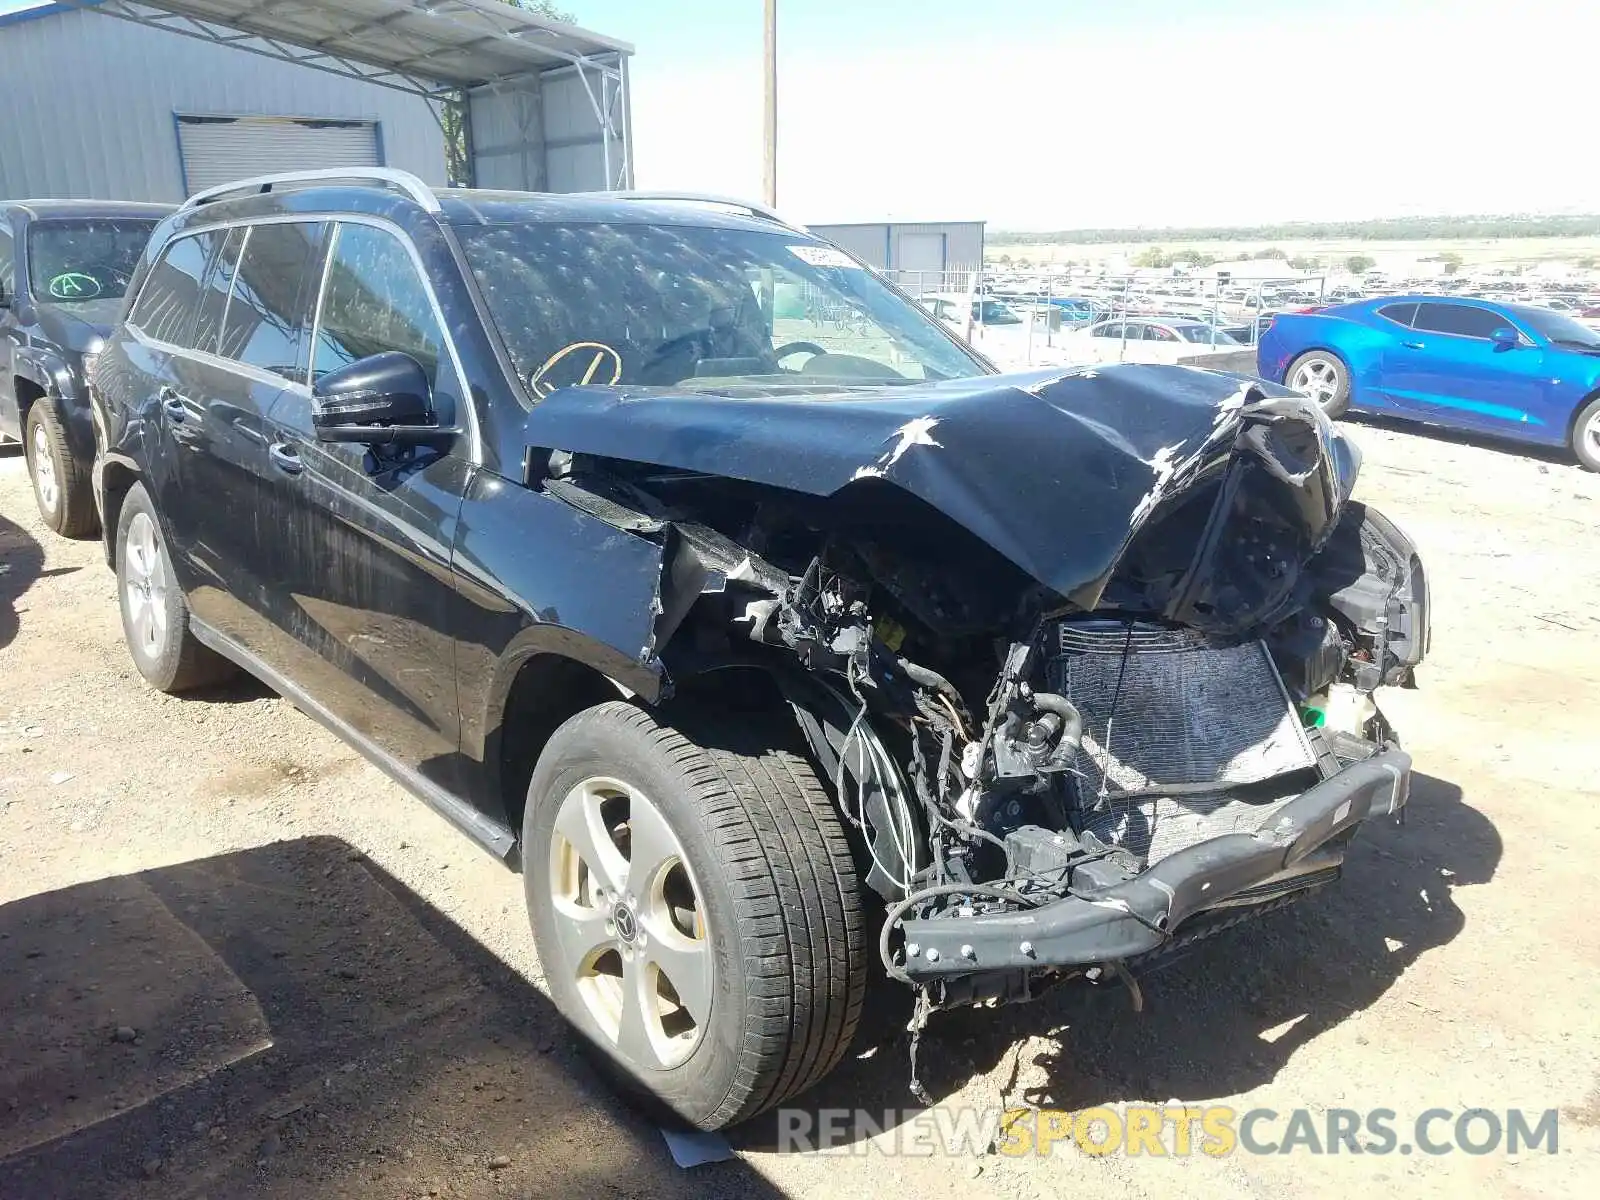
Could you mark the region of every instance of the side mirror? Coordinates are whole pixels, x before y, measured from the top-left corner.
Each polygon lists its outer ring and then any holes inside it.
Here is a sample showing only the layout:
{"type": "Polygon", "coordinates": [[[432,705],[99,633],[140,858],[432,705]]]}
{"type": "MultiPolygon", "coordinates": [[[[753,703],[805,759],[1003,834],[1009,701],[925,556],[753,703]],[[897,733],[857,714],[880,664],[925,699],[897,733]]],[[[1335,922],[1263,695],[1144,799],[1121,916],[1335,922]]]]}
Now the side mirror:
{"type": "Polygon", "coordinates": [[[448,431],[442,430],[432,409],[431,390],[424,367],[408,354],[390,351],[372,355],[326,373],[313,386],[312,424],[318,441],[363,443],[371,445],[426,441],[448,431]]]}
{"type": "Polygon", "coordinates": [[[1514,349],[1521,345],[1521,338],[1517,331],[1510,327],[1498,327],[1491,333],[1491,339],[1497,351],[1514,349]]]}

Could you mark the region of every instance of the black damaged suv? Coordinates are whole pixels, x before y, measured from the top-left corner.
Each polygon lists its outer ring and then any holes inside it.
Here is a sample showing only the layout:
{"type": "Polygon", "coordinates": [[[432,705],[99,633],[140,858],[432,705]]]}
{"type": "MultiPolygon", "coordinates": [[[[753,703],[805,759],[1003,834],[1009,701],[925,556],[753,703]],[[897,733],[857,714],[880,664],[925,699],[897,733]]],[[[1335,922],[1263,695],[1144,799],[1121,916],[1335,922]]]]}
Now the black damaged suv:
{"type": "Polygon", "coordinates": [[[0,437],[23,441],[40,515],[54,531],[72,537],[91,535],[98,524],[89,482],[95,444],[84,374],[85,358],[96,352],[117,317],[133,272],[158,221],[173,210],[170,205],[64,200],[36,200],[0,204],[0,437]]]}
{"type": "Polygon", "coordinates": [[[937,1008],[1023,1000],[1063,980],[1125,981],[1174,948],[1330,883],[1358,826],[1405,804],[1410,765],[1371,698],[1381,685],[1407,685],[1428,643],[1428,588],[1413,546],[1387,519],[1351,499],[1358,455],[1310,401],[1262,382],[1175,367],[1115,366],[1002,376],[853,258],[759,208],[690,198],[430,191],[408,175],[260,179],[196,197],[159,230],[94,378],[106,440],[96,471],[127,640],[140,672],[173,692],[245,668],[284,693],[522,874],[538,953],[553,1000],[619,1080],[707,1129],[737,1122],[806,1088],[836,1065],[856,1032],[870,971],[908,986],[918,1031],[937,1008]]]}

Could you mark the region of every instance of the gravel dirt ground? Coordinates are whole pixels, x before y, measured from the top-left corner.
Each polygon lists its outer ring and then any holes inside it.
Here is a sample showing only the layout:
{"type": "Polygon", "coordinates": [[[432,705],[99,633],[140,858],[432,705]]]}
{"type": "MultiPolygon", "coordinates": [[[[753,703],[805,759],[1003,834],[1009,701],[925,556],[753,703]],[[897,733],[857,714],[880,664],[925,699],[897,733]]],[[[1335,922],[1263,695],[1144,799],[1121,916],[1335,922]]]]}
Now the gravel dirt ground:
{"type": "MultiPolygon", "coordinates": [[[[1035,1104],[1066,1108],[1168,1101],[1278,1110],[1393,1109],[1404,1142],[1412,1118],[1430,1108],[1560,1110],[1558,1154],[1090,1156],[1063,1142],[1048,1156],[884,1155],[893,1134],[826,1153],[783,1153],[773,1119],[733,1132],[736,1160],[681,1172],[652,1124],[624,1108],[584,1064],[544,995],[516,879],[286,702],[250,682],[182,701],[157,695],[139,682],[121,642],[112,578],[95,543],[67,543],[42,529],[16,452],[0,452],[0,1199],[61,1197],[968,1196],[1342,1197],[1375,1192],[1438,1197],[1594,1195],[1600,1187],[1600,926],[1591,917],[1600,817],[1595,771],[1600,698],[1600,479],[1553,458],[1367,425],[1354,428],[1368,459],[1358,494],[1385,507],[1421,544],[1432,572],[1435,641],[1418,690],[1384,696],[1418,766],[1406,824],[1368,828],[1355,845],[1343,882],[1298,906],[1214,938],[1144,983],[1145,1012],[1132,1014],[1125,991],[1059,991],[1030,1006],[938,1018],[923,1046],[924,1079],[942,1110],[1035,1104]]],[[[797,1107],[911,1111],[904,1040],[863,1049],[797,1107]]]]}

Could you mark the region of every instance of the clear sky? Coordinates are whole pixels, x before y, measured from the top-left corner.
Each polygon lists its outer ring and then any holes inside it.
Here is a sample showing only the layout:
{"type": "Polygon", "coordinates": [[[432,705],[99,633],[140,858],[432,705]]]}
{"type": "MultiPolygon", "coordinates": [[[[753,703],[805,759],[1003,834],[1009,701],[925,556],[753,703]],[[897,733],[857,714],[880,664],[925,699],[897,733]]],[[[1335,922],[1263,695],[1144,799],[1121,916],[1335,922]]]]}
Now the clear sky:
{"type": "MultiPolygon", "coordinates": [[[[1599,211],[1600,5],[1583,0],[780,0],[780,207],[801,221],[982,218],[1001,228],[1237,223],[1412,214],[1599,211]]],[[[758,195],[761,182],[761,0],[559,0],[588,28],[634,42],[633,97],[636,173],[640,186],[758,195]]]]}

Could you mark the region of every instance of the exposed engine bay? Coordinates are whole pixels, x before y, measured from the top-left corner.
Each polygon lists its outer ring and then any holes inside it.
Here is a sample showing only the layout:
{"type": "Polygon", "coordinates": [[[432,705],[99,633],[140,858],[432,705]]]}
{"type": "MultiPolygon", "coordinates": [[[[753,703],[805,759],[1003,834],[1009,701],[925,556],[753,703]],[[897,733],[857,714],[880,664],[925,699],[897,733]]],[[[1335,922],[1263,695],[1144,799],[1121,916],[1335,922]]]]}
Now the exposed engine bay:
{"type": "Polygon", "coordinates": [[[615,438],[584,412],[530,455],[529,482],[631,534],[662,540],[663,568],[645,657],[657,662],[668,687],[746,664],[776,679],[862,848],[862,875],[887,905],[879,946],[886,971],[917,990],[920,1020],[937,1007],[1029,999],[1041,985],[1076,976],[1136,986],[1129,967],[1333,880],[1357,824],[1404,805],[1410,764],[1371,698],[1378,686],[1407,686],[1428,645],[1428,590],[1414,546],[1383,516],[1350,499],[1358,458],[1313,405],[1264,384],[1179,368],[1123,367],[1025,381],[979,380],[952,398],[949,385],[890,400],[615,399],[639,425],[615,438]],[[881,405],[884,424],[845,439],[873,446],[876,458],[829,447],[805,465],[749,466],[748,437],[794,438],[790,459],[808,458],[798,420],[854,422],[881,405]],[[705,441],[697,438],[708,402],[733,409],[734,435],[705,441]],[[1036,445],[999,456],[994,431],[1008,427],[1036,445]],[[967,432],[976,451],[937,474],[967,432]]]}

